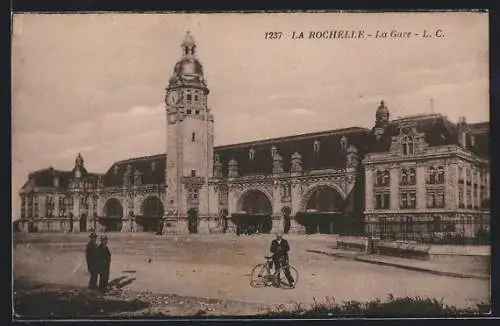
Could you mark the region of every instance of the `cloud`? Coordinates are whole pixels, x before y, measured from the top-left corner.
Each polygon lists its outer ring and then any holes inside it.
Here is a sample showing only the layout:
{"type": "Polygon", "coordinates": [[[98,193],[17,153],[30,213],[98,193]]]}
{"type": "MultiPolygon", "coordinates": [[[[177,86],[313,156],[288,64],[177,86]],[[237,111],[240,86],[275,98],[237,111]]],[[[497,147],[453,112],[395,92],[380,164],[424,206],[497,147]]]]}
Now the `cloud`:
{"type": "Polygon", "coordinates": [[[307,115],[316,115],[317,113],[311,110],[306,109],[302,108],[293,108],[295,109],[285,110],[285,112],[290,114],[302,116],[307,115]]]}

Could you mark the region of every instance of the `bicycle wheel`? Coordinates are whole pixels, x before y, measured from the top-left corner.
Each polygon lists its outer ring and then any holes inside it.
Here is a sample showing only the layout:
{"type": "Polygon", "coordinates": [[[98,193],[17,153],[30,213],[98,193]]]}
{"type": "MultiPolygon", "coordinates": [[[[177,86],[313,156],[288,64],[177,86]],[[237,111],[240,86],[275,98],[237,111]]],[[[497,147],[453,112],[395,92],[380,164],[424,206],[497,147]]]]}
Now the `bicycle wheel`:
{"type": "Polygon", "coordinates": [[[299,276],[298,272],[293,266],[289,265],[290,266],[283,267],[279,274],[279,284],[280,288],[285,289],[291,289],[295,287],[298,281],[299,276]],[[292,286],[288,280],[285,274],[285,269],[288,269],[292,278],[293,278],[294,285],[292,286]]]}
{"type": "Polygon", "coordinates": [[[269,281],[271,276],[269,270],[266,265],[267,264],[260,264],[256,265],[252,270],[251,275],[250,285],[255,288],[260,287],[264,287],[268,281],[269,281]]]}

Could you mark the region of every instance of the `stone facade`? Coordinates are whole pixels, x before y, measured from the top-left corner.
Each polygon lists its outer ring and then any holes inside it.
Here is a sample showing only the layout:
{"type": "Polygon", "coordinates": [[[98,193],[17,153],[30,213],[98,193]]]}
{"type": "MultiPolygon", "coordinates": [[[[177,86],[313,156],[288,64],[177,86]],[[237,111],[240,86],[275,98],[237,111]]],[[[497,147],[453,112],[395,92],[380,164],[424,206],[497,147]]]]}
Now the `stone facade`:
{"type": "Polygon", "coordinates": [[[73,171],[59,171],[52,168],[32,172],[19,193],[22,201],[19,228],[26,231],[63,232],[83,232],[92,229],[101,232],[155,232],[163,234],[245,232],[309,232],[367,234],[372,236],[428,240],[444,232],[459,232],[473,238],[478,230],[489,226],[489,156],[486,143],[489,135],[487,124],[468,124],[462,119],[456,126],[440,115],[423,115],[390,121],[388,107],[382,101],[375,113],[375,123],[372,130],[356,127],[214,147],[214,116],[209,105],[209,91],[193,38],[188,34],[182,45],[181,59],[175,64],[165,95],[167,123],[167,153],[115,162],[104,174],[86,172],[82,156],[78,154],[73,171]]]}

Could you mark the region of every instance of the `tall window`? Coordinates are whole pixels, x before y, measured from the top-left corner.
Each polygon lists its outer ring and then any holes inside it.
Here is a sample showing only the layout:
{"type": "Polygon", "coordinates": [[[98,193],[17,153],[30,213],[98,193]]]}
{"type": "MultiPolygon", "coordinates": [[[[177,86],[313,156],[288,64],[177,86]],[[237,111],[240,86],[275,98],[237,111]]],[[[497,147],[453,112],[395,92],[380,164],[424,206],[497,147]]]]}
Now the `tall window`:
{"type": "Polygon", "coordinates": [[[414,168],[410,168],[408,171],[409,177],[409,184],[411,185],[415,185],[416,183],[416,172],[414,168]]]}
{"type": "Polygon", "coordinates": [[[410,136],[404,136],[402,140],[402,145],[403,155],[412,155],[414,152],[414,147],[413,138],[410,136]]]}
{"type": "Polygon", "coordinates": [[[27,197],[23,196],[21,198],[21,218],[25,218],[26,216],[26,198],[27,197]]]}
{"type": "Polygon", "coordinates": [[[407,168],[409,169],[403,168],[401,171],[401,180],[400,184],[403,185],[415,185],[416,183],[416,173],[414,168],[407,168]]]}
{"type": "Polygon", "coordinates": [[[196,141],[196,133],[194,132],[192,132],[192,137],[191,138],[192,142],[196,141]]]}
{"type": "Polygon", "coordinates": [[[441,166],[440,165],[437,169],[437,183],[439,184],[443,184],[444,182],[444,168],[441,166]]]}
{"type": "Polygon", "coordinates": [[[431,184],[435,184],[436,182],[436,169],[432,166],[428,168],[428,183],[431,184]]]}
{"type": "Polygon", "coordinates": [[[464,193],[462,187],[459,187],[458,192],[459,204],[459,208],[464,208],[464,193]]]}
{"type": "Polygon", "coordinates": [[[471,170],[468,168],[466,168],[466,179],[467,185],[471,185],[471,178],[472,180],[471,174],[471,170]]]}
{"type": "Polygon", "coordinates": [[[416,208],[416,193],[413,191],[409,192],[404,192],[400,193],[400,209],[416,208]]]}
{"type": "Polygon", "coordinates": [[[464,180],[463,167],[459,167],[458,170],[458,175],[459,183],[464,183],[464,180]]]}
{"type": "Polygon", "coordinates": [[[467,208],[472,208],[472,199],[471,190],[469,189],[467,189],[467,208]]]}
{"type": "Polygon", "coordinates": [[[408,184],[408,172],[407,170],[403,168],[401,171],[401,184],[405,185],[408,184]]]}
{"type": "Polygon", "coordinates": [[[376,174],[376,178],[375,182],[376,186],[388,186],[390,182],[390,175],[389,170],[386,170],[382,171],[377,171],[376,174]]]}
{"type": "Polygon", "coordinates": [[[376,184],[377,186],[381,186],[383,183],[383,172],[381,171],[377,171],[376,174],[376,184]]]}
{"type": "Polygon", "coordinates": [[[385,170],[383,173],[383,185],[387,186],[388,184],[389,186],[390,180],[390,175],[388,170],[385,170]]]}
{"type": "Polygon", "coordinates": [[[389,209],[390,207],[390,195],[387,193],[383,193],[381,194],[376,194],[375,197],[375,203],[376,209],[389,209]]]}
{"type": "Polygon", "coordinates": [[[188,103],[192,102],[192,95],[190,91],[188,89],[186,96],[188,103]]]}
{"type": "Polygon", "coordinates": [[[427,195],[428,200],[427,201],[427,207],[430,208],[444,208],[444,202],[445,204],[444,197],[444,192],[429,192],[427,195]]]}

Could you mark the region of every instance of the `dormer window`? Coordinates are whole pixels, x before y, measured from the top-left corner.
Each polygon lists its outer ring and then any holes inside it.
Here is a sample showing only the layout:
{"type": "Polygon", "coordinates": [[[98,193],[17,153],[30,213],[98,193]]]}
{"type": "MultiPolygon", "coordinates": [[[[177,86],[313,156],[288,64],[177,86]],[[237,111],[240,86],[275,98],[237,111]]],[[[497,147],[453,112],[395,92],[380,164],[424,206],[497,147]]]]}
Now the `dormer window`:
{"type": "Polygon", "coordinates": [[[412,155],[414,152],[414,147],[413,138],[410,136],[404,136],[402,140],[402,147],[403,155],[412,155]]]}
{"type": "Polygon", "coordinates": [[[341,149],[345,150],[347,147],[347,137],[345,136],[343,136],[340,141],[341,147],[341,149]]]}
{"type": "Polygon", "coordinates": [[[249,151],[249,159],[252,160],[254,159],[255,155],[255,151],[252,147],[249,151]]]}
{"type": "Polygon", "coordinates": [[[277,147],[275,146],[274,145],[271,149],[271,154],[272,158],[276,157],[277,153],[277,147]]]}
{"type": "Polygon", "coordinates": [[[151,170],[154,171],[156,170],[156,162],[152,162],[151,165],[151,170]]]}
{"type": "Polygon", "coordinates": [[[114,174],[117,175],[118,173],[119,168],[118,167],[116,164],[114,167],[114,174]]]}
{"type": "Polygon", "coordinates": [[[315,140],[313,145],[314,153],[318,153],[320,149],[320,142],[317,140],[315,140]]]}

